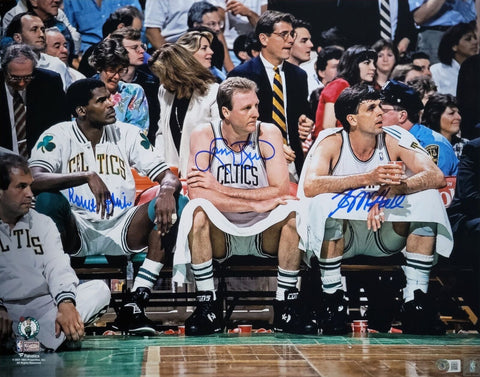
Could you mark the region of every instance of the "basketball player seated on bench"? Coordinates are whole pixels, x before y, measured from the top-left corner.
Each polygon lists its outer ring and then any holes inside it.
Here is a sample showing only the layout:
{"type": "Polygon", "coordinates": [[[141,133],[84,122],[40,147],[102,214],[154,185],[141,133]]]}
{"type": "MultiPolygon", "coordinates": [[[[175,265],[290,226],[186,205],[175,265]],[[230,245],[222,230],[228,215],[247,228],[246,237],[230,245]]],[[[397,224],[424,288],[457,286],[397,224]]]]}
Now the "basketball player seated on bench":
{"type": "Polygon", "coordinates": [[[54,125],[42,134],[32,151],[30,163],[34,179],[32,189],[37,194],[36,209],[52,218],[60,230],[65,251],[73,256],[106,255],[127,255],[142,252],[148,247],[148,253],[135,279],[131,301],[123,307],[114,324],[114,328],[136,333],[155,333],[155,327],[144,314],[144,309],[164,262],[164,252],[161,238],[171,231],[177,216],[177,202],[181,188],[178,178],[173,174],[143,133],[135,126],[116,121],[115,111],[104,83],[94,79],[83,79],[72,84],[67,91],[67,103],[75,120],[54,125]],[[158,196],[147,203],[135,207],[135,182],[131,172],[131,167],[159,184],[158,196]]]}
{"type": "MultiPolygon", "coordinates": [[[[441,188],[446,184],[443,174],[428,155],[408,132],[397,126],[383,128],[380,95],[366,86],[359,85],[344,90],[335,103],[335,114],[344,127],[323,131],[309,153],[299,185],[299,196],[302,203],[308,203],[308,212],[302,212],[301,216],[305,215],[310,234],[305,240],[316,240],[316,245],[308,247],[319,259],[323,293],[323,300],[318,321],[324,334],[340,334],[348,332],[347,321],[347,307],[341,280],[341,265],[342,259],[361,254],[373,256],[384,256],[393,254],[405,248],[406,264],[403,268],[406,279],[406,285],[403,291],[404,301],[401,311],[402,326],[405,333],[426,334],[440,334],[446,331],[426,294],[436,246],[437,222],[414,221],[423,214],[414,211],[422,211],[419,205],[416,209],[412,204],[398,222],[384,221],[393,212],[385,207],[385,199],[401,195],[413,200],[424,190],[441,188]],[[372,205],[366,208],[363,219],[349,220],[349,217],[335,218],[330,209],[323,210],[332,203],[333,194],[328,199],[323,193],[342,193],[357,189],[367,190],[369,186],[375,186],[376,196],[379,200],[372,199],[372,205]],[[386,164],[390,161],[403,161],[406,167],[407,175],[400,164],[386,164]],[[406,148],[401,140],[409,140],[406,148]]],[[[440,197],[428,194],[432,199],[432,204],[444,216],[445,210],[440,197]]],[[[352,216],[358,210],[358,206],[346,214],[352,216]]],[[[427,207],[423,210],[427,212],[431,209],[427,207]]],[[[354,200],[351,196],[349,204],[354,200]]],[[[439,193],[431,190],[434,195],[439,193]]]]}
{"type": "Polygon", "coordinates": [[[302,252],[298,249],[299,238],[296,228],[296,215],[298,200],[289,195],[289,174],[286,160],[283,153],[283,140],[281,132],[275,125],[258,121],[258,101],[255,82],[245,78],[235,77],[226,80],[220,85],[217,96],[217,102],[222,120],[215,124],[201,125],[194,130],[191,137],[187,179],[190,201],[185,207],[179,227],[174,258],[174,281],[181,282],[188,281],[189,273],[193,273],[197,291],[197,308],[185,322],[186,335],[202,335],[221,332],[224,326],[223,317],[214,286],[212,260],[223,261],[233,255],[252,255],[268,258],[278,258],[278,281],[276,297],[274,301],[274,330],[295,333],[317,333],[316,323],[308,318],[298,298],[297,281],[302,252]]]}

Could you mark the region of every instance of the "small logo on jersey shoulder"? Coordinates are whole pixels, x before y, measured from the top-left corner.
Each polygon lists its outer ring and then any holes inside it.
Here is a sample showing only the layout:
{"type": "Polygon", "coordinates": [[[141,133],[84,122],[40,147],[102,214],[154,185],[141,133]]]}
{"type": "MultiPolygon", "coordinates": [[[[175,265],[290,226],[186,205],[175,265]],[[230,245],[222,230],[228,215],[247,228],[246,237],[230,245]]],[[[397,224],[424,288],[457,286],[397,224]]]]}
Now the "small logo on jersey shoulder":
{"type": "Polygon", "coordinates": [[[48,135],[44,137],[42,141],[40,141],[37,145],[37,149],[40,149],[44,154],[46,150],[47,151],[50,152],[54,150],[56,146],[55,143],[52,142],[54,136],[48,135]]]}
{"type": "Polygon", "coordinates": [[[140,142],[141,146],[148,150],[149,149],[151,148],[151,144],[146,135],[142,134],[141,135],[142,141],[140,142]]]}
{"type": "Polygon", "coordinates": [[[21,317],[17,327],[18,331],[19,334],[26,339],[30,339],[34,338],[38,335],[40,327],[38,322],[35,318],[31,317],[26,317],[28,318],[21,317]]]}
{"type": "Polygon", "coordinates": [[[438,165],[439,153],[439,145],[433,144],[431,144],[425,147],[425,148],[429,154],[436,165],[438,165]]]}

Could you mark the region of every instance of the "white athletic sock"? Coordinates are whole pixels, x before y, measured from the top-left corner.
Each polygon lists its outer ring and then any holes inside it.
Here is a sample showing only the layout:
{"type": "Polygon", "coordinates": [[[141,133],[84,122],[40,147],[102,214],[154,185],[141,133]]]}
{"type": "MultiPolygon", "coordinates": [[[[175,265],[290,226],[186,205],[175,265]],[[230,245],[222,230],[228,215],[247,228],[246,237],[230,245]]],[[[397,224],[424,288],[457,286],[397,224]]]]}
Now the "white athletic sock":
{"type": "Polygon", "coordinates": [[[343,289],[341,271],[341,266],[342,256],[337,257],[324,259],[325,258],[319,258],[319,263],[321,275],[323,293],[324,292],[327,294],[334,294],[338,289],[343,289]]]}
{"type": "Polygon", "coordinates": [[[137,288],[142,287],[147,288],[151,290],[156,282],[158,278],[160,272],[164,265],[164,264],[145,258],[144,262],[140,268],[136,277],[134,281],[134,285],[133,286],[132,291],[135,292],[137,288]]]}
{"type": "Polygon", "coordinates": [[[211,291],[213,294],[213,298],[215,301],[216,296],[214,284],[213,271],[213,262],[210,258],[210,260],[203,263],[197,264],[191,264],[192,271],[194,276],[197,289],[197,291],[211,291]]]}
{"type": "Polygon", "coordinates": [[[285,270],[279,267],[278,266],[277,281],[276,299],[279,301],[285,301],[285,292],[293,288],[295,288],[298,281],[299,270],[285,270]]]}
{"type": "Polygon", "coordinates": [[[402,268],[404,271],[406,279],[406,286],[403,291],[403,296],[406,303],[414,299],[414,291],[418,289],[422,290],[425,293],[427,293],[429,280],[430,271],[432,267],[434,259],[434,255],[424,255],[416,253],[407,252],[405,253],[406,259],[406,264],[402,268]]]}

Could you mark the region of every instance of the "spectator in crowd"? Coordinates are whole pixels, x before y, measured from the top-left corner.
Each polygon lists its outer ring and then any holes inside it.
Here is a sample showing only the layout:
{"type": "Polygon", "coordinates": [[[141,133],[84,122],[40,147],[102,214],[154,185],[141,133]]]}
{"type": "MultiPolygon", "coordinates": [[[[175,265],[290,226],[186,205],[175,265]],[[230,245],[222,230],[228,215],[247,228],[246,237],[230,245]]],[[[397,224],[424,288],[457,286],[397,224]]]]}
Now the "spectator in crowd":
{"type": "Polygon", "coordinates": [[[42,20],[36,15],[32,13],[21,13],[14,16],[7,29],[6,36],[12,38],[15,43],[23,43],[29,45],[35,53],[37,57],[37,67],[47,69],[56,72],[61,76],[64,90],[71,84],[71,81],[67,66],[59,59],[44,53],[46,47],[45,36],[45,27],[42,20]]]}
{"type": "Polygon", "coordinates": [[[233,51],[235,39],[242,35],[246,35],[250,33],[254,33],[256,25],[260,16],[267,10],[268,0],[227,0],[219,2],[218,6],[225,24],[224,31],[224,35],[227,47],[234,66],[238,65],[241,62],[236,59],[233,51]]]}
{"type": "Polygon", "coordinates": [[[306,139],[312,128],[313,122],[306,116],[309,112],[307,75],[302,69],[286,61],[289,57],[291,48],[296,37],[293,27],[294,18],[291,14],[274,11],[266,11],[260,17],[257,23],[255,33],[262,47],[260,55],[249,61],[236,67],[229,75],[249,78],[257,84],[259,101],[259,119],[264,122],[274,123],[281,129],[284,139],[284,154],[289,164],[289,169],[292,181],[297,181],[303,165],[304,156],[301,142],[306,139]]]}
{"type": "Polygon", "coordinates": [[[395,66],[391,74],[391,79],[400,82],[405,83],[415,78],[423,75],[423,71],[422,68],[411,63],[404,64],[399,64],[395,66]]]}
{"type": "Polygon", "coordinates": [[[373,84],[376,70],[375,63],[377,59],[377,53],[366,46],[354,45],[346,50],[343,54],[339,62],[337,69],[338,73],[336,78],[328,84],[322,91],[316,111],[315,126],[313,137],[315,139],[320,131],[327,128],[338,127],[342,124],[335,118],[334,107],[334,103],[342,91],[347,87],[360,83],[373,84]]]}
{"type": "Polygon", "coordinates": [[[116,120],[110,93],[102,81],[94,79],[84,79],[74,82],[67,92],[67,106],[76,120],[55,124],[41,135],[29,161],[34,180],[32,188],[36,196],[36,210],[53,218],[60,232],[65,252],[76,256],[97,255],[130,255],[148,250],[147,255],[135,279],[132,290],[133,294],[128,303],[123,306],[114,324],[116,329],[137,333],[155,333],[155,328],[145,315],[144,310],[152,288],[165,261],[164,236],[171,231],[179,210],[176,205],[181,186],[177,177],[173,174],[143,133],[136,128],[116,120]],[[159,184],[158,195],[147,203],[135,207],[135,183],[131,170],[132,168],[159,184]]]}
{"type": "Polygon", "coordinates": [[[178,167],[179,177],[186,177],[191,134],[196,126],[207,124],[216,124],[220,121],[216,101],[218,86],[212,74],[185,48],[180,44],[171,44],[167,43],[154,53],[149,63],[152,70],[159,78],[162,84],[158,93],[161,111],[155,145],[169,166],[178,167]]]}
{"type": "Polygon", "coordinates": [[[258,42],[255,37],[253,33],[250,33],[245,35],[241,35],[236,38],[234,42],[233,48],[235,56],[240,60],[240,64],[253,58],[259,55],[261,49],[258,42]]]}
{"type": "Polygon", "coordinates": [[[334,24],[337,26],[339,33],[345,37],[346,41],[342,46],[349,47],[356,44],[371,46],[379,39],[390,39],[397,48],[397,49],[402,56],[409,50],[415,49],[417,33],[406,1],[402,0],[389,0],[390,5],[389,9],[382,9],[382,0],[343,0],[336,2],[336,12],[332,15],[335,20],[334,24]]]}
{"type": "MultiPolygon", "coordinates": [[[[167,42],[171,43],[175,42],[181,35],[187,31],[187,26],[188,12],[190,8],[197,0],[185,0],[181,1],[175,0],[165,0],[161,1],[153,0],[146,0],[145,7],[145,17],[146,35],[154,50],[158,49],[167,42]]],[[[215,6],[219,6],[224,0],[211,0],[210,3],[215,6]]]]}
{"type": "Polygon", "coordinates": [[[188,12],[187,23],[189,30],[203,26],[203,27],[207,27],[214,33],[215,39],[211,42],[211,47],[214,52],[212,64],[214,66],[221,70],[223,66],[226,72],[230,71],[234,66],[230,58],[223,33],[224,26],[224,22],[219,12],[219,8],[206,1],[196,1],[190,8],[188,12]]]}
{"type": "Polygon", "coordinates": [[[289,200],[295,198],[289,195],[289,175],[286,160],[277,150],[282,150],[283,140],[282,133],[275,125],[257,121],[259,116],[255,82],[244,78],[234,77],[226,79],[219,87],[217,102],[222,121],[211,124],[205,124],[194,129],[191,136],[187,181],[191,201],[187,204],[183,213],[186,217],[180,222],[176,251],[174,255],[174,275],[181,281],[193,274],[197,289],[197,308],[185,322],[185,334],[190,335],[203,335],[221,332],[224,326],[222,312],[215,291],[213,273],[213,259],[224,261],[234,255],[253,255],[266,258],[278,257],[277,293],[274,302],[274,328],[276,332],[317,334],[317,324],[310,318],[301,301],[296,286],[302,254],[298,248],[299,237],[296,228],[296,215],[298,202],[289,200]],[[264,156],[237,164],[238,159],[246,153],[252,156],[264,156]],[[230,151],[219,159],[209,153],[213,151],[230,151]],[[259,144],[253,140],[263,140],[259,144]],[[182,271],[188,274],[181,276],[182,271]]]}
{"type": "MultiPolygon", "coordinates": [[[[307,157],[299,186],[298,194],[305,209],[300,214],[302,222],[304,216],[309,225],[302,237],[301,244],[309,254],[313,254],[319,259],[323,294],[323,307],[318,322],[324,334],[344,334],[350,331],[347,325],[347,303],[344,297],[341,273],[342,260],[357,255],[383,257],[402,251],[407,259],[403,269],[406,278],[401,315],[403,333],[418,334],[445,334],[445,327],[427,294],[430,270],[434,263],[434,252],[449,257],[453,244],[444,205],[436,189],[445,186],[445,179],[442,173],[416,141],[411,134],[399,127],[382,127],[382,108],[380,102],[380,93],[364,85],[357,85],[345,89],[335,103],[335,115],[341,120],[343,128],[322,131],[307,157]],[[403,205],[396,208],[387,208],[376,201],[369,205],[346,208],[339,203],[348,199],[370,196],[378,197],[403,198],[403,205]],[[387,160],[404,162],[405,170],[397,164],[386,164],[387,160]],[[441,232],[448,232],[445,238],[441,232]]],[[[369,327],[375,325],[369,321],[369,327]]]]}
{"type": "Polygon", "coordinates": [[[480,75],[478,74],[480,71],[480,55],[477,54],[465,60],[461,65],[459,73],[456,93],[459,110],[462,115],[461,130],[461,135],[469,139],[473,139],[480,136],[480,75]]]}
{"type": "Polygon", "coordinates": [[[461,118],[455,97],[449,94],[436,93],[431,95],[425,106],[422,121],[427,127],[443,135],[451,144],[459,160],[464,146],[468,140],[459,136],[461,118]]]}
{"type": "MultiPolygon", "coordinates": [[[[310,93],[319,86],[317,76],[314,70],[314,64],[307,64],[311,59],[314,54],[312,52],[313,44],[311,39],[310,24],[302,20],[295,19],[293,26],[296,37],[290,51],[290,56],[287,60],[288,62],[298,66],[306,71],[308,80],[308,93],[310,93]]],[[[310,113],[309,116],[313,116],[310,113]]]]}
{"type": "Polygon", "coordinates": [[[46,46],[45,53],[51,56],[57,57],[67,66],[69,75],[72,83],[73,82],[86,77],[82,73],[69,66],[69,53],[69,45],[65,37],[57,27],[52,27],[45,30],[45,36],[46,46]]]}
{"type": "MultiPolygon", "coordinates": [[[[424,106],[427,102],[431,95],[437,92],[437,88],[434,82],[431,77],[426,75],[421,75],[423,76],[418,76],[407,82],[406,84],[417,92],[424,106]]],[[[420,123],[423,123],[423,108],[419,114],[420,123]]]]}
{"type": "Polygon", "coordinates": [[[327,84],[335,79],[338,73],[337,68],[341,57],[344,51],[342,48],[335,46],[327,46],[321,49],[317,55],[317,59],[315,65],[315,69],[321,86],[312,92],[311,91],[309,101],[311,108],[311,114],[315,114],[317,109],[320,96],[323,89],[327,84]]]}
{"type": "Polygon", "coordinates": [[[480,138],[477,138],[465,144],[459,164],[458,173],[456,177],[456,182],[455,193],[452,202],[447,210],[454,235],[455,245],[454,251],[452,257],[455,262],[467,265],[473,267],[473,274],[475,283],[469,287],[475,300],[473,308],[476,313],[480,313],[480,255],[478,248],[480,241],[480,235],[479,231],[480,221],[480,138]]]}
{"type": "Polygon", "coordinates": [[[143,89],[147,98],[149,114],[149,120],[148,137],[151,143],[155,144],[155,135],[158,128],[158,122],[160,115],[160,109],[158,97],[159,84],[159,80],[150,70],[147,64],[144,63],[144,56],[146,52],[145,46],[141,41],[141,35],[140,30],[130,27],[123,27],[110,34],[110,38],[116,40],[121,43],[128,53],[129,63],[128,71],[120,79],[126,83],[132,83],[140,85],[143,89]]]}
{"type": "MultiPolygon", "coordinates": [[[[109,15],[109,16],[102,26],[102,31],[103,39],[107,38],[112,33],[116,30],[126,27],[131,27],[139,31],[142,31],[143,16],[142,12],[137,8],[131,5],[127,5],[119,8],[109,15]]],[[[95,47],[98,43],[94,43],[87,48],[83,53],[78,70],[87,77],[91,77],[96,74],[95,70],[89,63],[89,59],[95,47]]],[[[149,55],[145,53],[144,64],[148,59],[149,55]]]]}
{"type": "Polygon", "coordinates": [[[422,101],[423,105],[425,105],[431,95],[437,92],[437,88],[432,78],[426,75],[425,75],[415,77],[406,83],[406,84],[414,89],[419,95],[422,101]]]}
{"type": "MultiPolygon", "coordinates": [[[[17,329],[22,317],[37,320],[39,333],[35,336],[40,342],[43,349],[55,351],[65,343],[70,343],[70,350],[74,345],[78,348],[84,335],[84,325],[91,323],[107,310],[110,299],[110,290],[102,280],[93,280],[80,284],[75,272],[71,267],[69,257],[64,253],[59,234],[55,224],[50,218],[31,209],[33,197],[31,186],[33,180],[26,159],[13,153],[0,156],[0,236],[2,247],[0,255],[0,272],[4,278],[0,280],[0,334],[12,332],[12,322],[16,337],[21,337],[17,329]]],[[[5,339],[0,339],[1,344],[5,339]]]]}
{"type": "Polygon", "coordinates": [[[444,33],[452,26],[461,23],[470,23],[476,19],[475,0],[409,0],[408,3],[415,22],[419,27],[417,50],[428,54],[432,64],[439,62],[439,57],[437,55],[439,45],[444,33]]]}
{"type": "Polygon", "coordinates": [[[388,80],[398,60],[398,51],[395,45],[389,40],[380,39],[372,45],[372,49],[377,52],[376,68],[376,72],[374,84],[375,89],[380,90],[385,84],[388,80]]]}
{"type": "Polygon", "coordinates": [[[214,75],[218,83],[222,82],[226,78],[225,74],[212,64],[214,52],[211,47],[215,36],[208,28],[200,26],[183,34],[177,41],[178,44],[190,51],[197,60],[214,75]]]}
{"type": "Polygon", "coordinates": [[[39,136],[43,131],[53,124],[69,119],[69,115],[65,108],[65,94],[62,88],[62,82],[60,76],[56,73],[36,67],[37,57],[29,46],[24,44],[14,44],[4,48],[1,59],[0,82],[0,138],[0,146],[20,154],[25,157],[29,156],[30,152],[39,136]],[[25,111],[25,116],[15,117],[16,108],[18,115],[25,111]]]}
{"type": "Polygon", "coordinates": [[[2,23],[4,32],[15,15],[26,12],[33,12],[41,18],[46,28],[49,28],[55,26],[59,28],[69,43],[69,50],[72,58],[77,55],[80,49],[81,41],[81,35],[71,24],[64,12],[60,7],[61,0],[19,0],[14,8],[8,11],[3,18],[2,23]]]}
{"type": "Polygon", "coordinates": [[[420,51],[416,51],[411,54],[411,56],[412,64],[416,66],[421,67],[422,71],[422,74],[431,77],[432,75],[430,70],[431,64],[429,55],[424,52],[420,51]]]}
{"type": "Polygon", "coordinates": [[[403,83],[392,80],[390,80],[382,90],[383,127],[397,125],[410,132],[418,141],[423,148],[427,151],[434,162],[441,170],[445,176],[452,176],[456,175],[458,166],[458,159],[450,143],[444,136],[437,132],[420,124],[419,123],[420,112],[423,108],[423,104],[417,92],[403,83]]]}
{"type": "Polygon", "coordinates": [[[453,26],[446,31],[443,36],[438,47],[438,57],[440,62],[432,65],[431,68],[432,77],[437,85],[439,93],[456,95],[457,88],[458,74],[460,69],[460,65],[469,57],[478,54],[478,42],[475,30],[475,24],[470,24],[461,23],[453,26]]]}
{"type": "Polygon", "coordinates": [[[142,9],[138,0],[102,0],[98,1],[86,0],[63,0],[64,4],[64,11],[71,23],[78,31],[81,35],[81,52],[85,51],[88,47],[102,40],[102,26],[109,16],[111,14],[119,8],[124,6],[131,5],[138,9],[142,9]]]}
{"type": "Polygon", "coordinates": [[[149,112],[147,99],[144,91],[140,85],[132,83],[127,83],[121,80],[122,76],[128,72],[128,68],[130,64],[128,53],[121,43],[114,39],[105,39],[97,45],[89,59],[90,64],[95,68],[98,73],[95,77],[104,82],[110,94],[110,99],[114,105],[115,112],[118,120],[123,122],[132,124],[138,127],[146,134],[148,133],[149,121],[149,112]]]}

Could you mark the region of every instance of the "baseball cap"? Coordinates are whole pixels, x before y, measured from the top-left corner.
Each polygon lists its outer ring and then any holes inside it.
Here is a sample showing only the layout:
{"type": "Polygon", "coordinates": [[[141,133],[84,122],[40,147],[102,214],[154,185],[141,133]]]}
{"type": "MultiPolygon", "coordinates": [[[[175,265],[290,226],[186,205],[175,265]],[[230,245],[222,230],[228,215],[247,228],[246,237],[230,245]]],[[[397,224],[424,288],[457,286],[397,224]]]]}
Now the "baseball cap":
{"type": "Polygon", "coordinates": [[[389,80],[383,87],[381,91],[381,100],[386,103],[404,108],[407,112],[412,114],[417,113],[424,108],[423,104],[418,93],[414,89],[403,83],[393,80],[389,80]]]}

